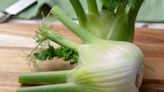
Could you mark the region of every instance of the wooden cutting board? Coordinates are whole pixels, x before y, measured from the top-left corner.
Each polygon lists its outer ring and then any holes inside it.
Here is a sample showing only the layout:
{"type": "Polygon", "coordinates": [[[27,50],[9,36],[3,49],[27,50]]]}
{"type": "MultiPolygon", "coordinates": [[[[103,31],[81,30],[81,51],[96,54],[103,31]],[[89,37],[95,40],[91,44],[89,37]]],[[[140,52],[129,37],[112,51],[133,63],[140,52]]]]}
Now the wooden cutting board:
{"type": "MultiPolygon", "coordinates": [[[[21,85],[17,82],[18,74],[21,72],[25,72],[38,71],[38,67],[37,69],[29,65],[29,62],[25,60],[27,56],[36,45],[34,38],[35,37],[35,33],[37,29],[38,25],[36,24],[25,24],[7,23],[3,23],[5,24],[0,24],[0,92],[15,92],[15,90],[21,85]]],[[[136,29],[136,31],[134,43],[140,47],[143,51],[145,55],[145,61],[144,59],[145,64],[149,65],[152,69],[145,68],[145,72],[144,81],[140,92],[164,92],[164,68],[163,70],[164,64],[164,30],[155,29],[139,28],[140,29],[136,29]]],[[[59,70],[63,68],[68,69],[73,68],[68,63],[62,62],[57,62],[62,60],[56,60],[56,62],[51,61],[40,63],[38,63],[39,69],[40,71],[55,70],[59,70]]],[[[58,32],[66,37],[76,41],[80,40],[79,39],[65,28],[61,25],[53,25],[53,26],[57,31],[58,32]]]]}

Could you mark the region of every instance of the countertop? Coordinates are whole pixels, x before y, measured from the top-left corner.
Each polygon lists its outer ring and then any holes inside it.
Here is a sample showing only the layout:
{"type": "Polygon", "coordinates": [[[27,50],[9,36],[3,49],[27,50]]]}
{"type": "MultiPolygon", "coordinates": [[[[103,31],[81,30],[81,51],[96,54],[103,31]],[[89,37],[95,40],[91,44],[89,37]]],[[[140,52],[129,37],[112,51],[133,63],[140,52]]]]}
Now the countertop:
{"type": "MultiPolygon", "coordinates": [[[[22,72],[27,72],[40,70],[41,71],[54,70],[58,70],[62,68],[63,67],[65,67],[65,69],[68,69],[72,68],[68,63],[62,62],[54,62],[50,61],[46,63],[45,62],[41,63],[39,63],[39,70],[38,68],[34,68],[33,66],[29,64],[30,62],[25,60],[27,56],[36,45],[34,38],[35,38],[35,33],[37,29],[38,25],[37,23],[2,23],[4,24],[0,24],[0,92],[15,92],[16,89],[21,86],[17,81],[18,75],[18,74],[22,72]]],[[[144,63],[152,68],[152,70],[145,68],[145,70],[144,81],[140,92],[164,92],[164,40],[164,29],[160,29],[140,28],[136,28],[135,35],[134,43],[140,47],[143,51],[145,55],[145,58],[144,63]]],[[[58,32],[69,38],[73,40],[78,41],[79,39],[60,24],[53,24],[53,27],[61,31],[56,31],[58,32]]]]}

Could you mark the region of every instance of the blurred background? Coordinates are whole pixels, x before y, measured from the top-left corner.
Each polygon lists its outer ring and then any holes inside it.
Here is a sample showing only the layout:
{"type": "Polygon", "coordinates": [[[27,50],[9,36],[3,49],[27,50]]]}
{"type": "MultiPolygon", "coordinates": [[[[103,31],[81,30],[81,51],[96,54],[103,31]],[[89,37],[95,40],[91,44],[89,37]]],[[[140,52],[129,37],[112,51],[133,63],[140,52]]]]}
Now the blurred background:
{"type": "MultiPolygon", "coordinates": [[[[74,19],[76,19],[76,16],[73,10],[71,4],[70,6],[69,0],[35,0],[37,1],[19,13],[15,15],[10,18],[11,20],[7,22],[37,22],[42,19],[43,15],[47,15],[47,14],[53,5],[56,5],[60,7],[66,14],[74,19]]],[[[137,18],[137,22],[136,26],[139,27],[151,27],[164,28],[164,23],[163,25],[164,19],[164,0],[145,0],[145,1],[142,6],[139,12],[139,14],[137,18]]],[[[2,0],[0,4],[0,12],[4,12],[5,10],[6,9],[18,1],[20,0],[2,0]]],[[[86,11],[87,11],[86,2],[86,0],[80,0],[82,4],[86,11]]],[[[100,0],[97,0],[99,5],[99,8],[101,8],[101,2],[98,1],[100,0]]],[[[22,7],[21,4],[20,7],[22,7]]],[[[29,0],[25,0],[27,1],[29,0]]]]}

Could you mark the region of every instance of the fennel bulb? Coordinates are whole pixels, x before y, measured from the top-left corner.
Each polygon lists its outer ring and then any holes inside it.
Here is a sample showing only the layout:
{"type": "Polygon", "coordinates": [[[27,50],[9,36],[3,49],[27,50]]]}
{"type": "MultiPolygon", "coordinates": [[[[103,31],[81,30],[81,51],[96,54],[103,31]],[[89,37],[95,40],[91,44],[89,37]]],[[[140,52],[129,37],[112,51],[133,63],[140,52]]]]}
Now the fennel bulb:
{"type": "Polygon", "coordinates": [[[54,32],[48,27],[44,24],[40,26],[37,32],[37,36],[39,44],[44,42],[46,40],[50,40],[57,43],[63,47],[55,50],[52,46],[46,50],[34,54],[38,58],[42,60],[51,59],[54,57],[64,58],[62,59],[77,61],[77,65],[74,69],[61,71],[46,72],[30,73],[20,74],[19,78],[19,82],[23,84],[30,84],[47,83],[62,82],[62,84],[55,84],[18,89],[17,92],[139,92],[139,88],[141,85],[143,77],[143,60],[144,56],[141,50],[137,46],[132,43],[134,34],[134,26],[136,17],[143,0],[102,0],[102,8],[100,11],[98,10],[96,0],[87,0],[88,12],[86,13],[83,8],[79,0],[70,0],[71,3],[79,20],[79,24],[75,22],[62,12],[62,11],[59,7],[55,6],[51,9],[49,17],[55,18],[54,16],[59,20],[71,31],[75,34],[81,39],[81,44],[68,39],[54,32]]]}
{"type": "Polygon", "coordinates": [[[79,57],[79,63],[80,63],[76,68],[72,70],[68,77],[68,82],[71,82],[76,83],[81,86],[93,90],[90,92],[139,92],[139,87],[141,84],[143,73],[143,59],[144,57],[142,51],[137,47],[133,44],[125,42],[117,42],[113,44],[111,44],[107,43],[106,45],[94,44],[86,44],[79,47],[78,51],[80,56],[79,57]]]}

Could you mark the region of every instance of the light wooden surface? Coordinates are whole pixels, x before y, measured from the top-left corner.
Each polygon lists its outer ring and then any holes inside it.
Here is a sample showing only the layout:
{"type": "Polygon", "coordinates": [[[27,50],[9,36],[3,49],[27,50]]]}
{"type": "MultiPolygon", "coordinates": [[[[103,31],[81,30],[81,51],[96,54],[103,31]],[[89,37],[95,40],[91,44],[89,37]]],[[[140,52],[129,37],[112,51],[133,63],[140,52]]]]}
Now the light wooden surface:
{"type": "Polygon", "coordinates": [[[143,50],[145,57],[144,63],[148,65],[153,69],[151,70],[145,67],[145,71],[144,80],[143,84],[141,88],[141,92],[164,92],[164,29],[156,30],[158,29],[149,29],[144,28],[140,29],[137,29],[135,36],[135,44],[136,44],[143,50]]]}
{"type": "MultiPolygon", "coordinates": [[[[36,44],[34,39],[35,35],[35,31],[37,30],[37,25],[35,24],[20,24],[7,23],[3,24],[0,24],[0,92],[15,92],[16,88],[17,88],[21,85],[17,82],[17,77],[20,72],[25,72],[34,71],[38,70],[29,65],[29,62],[25,61],[25,59],[28,53],[34,48],[36,44]]],[[[139,46],[143,51],[145,55],[145,64],[149,65],[152,69],[152,70],[145,68],[145,72],[144,81],[143,85],[141,89],[141,92],[164,92],[164,40],[164,30],[162,30],[141,28],[139,29],[135,29],[137,30],[135,36],[135,44],[139,46]]],[[[39,62],[39,65],[40,71],[54,70],[58,70],[64,67],[66,68],[64,69],[68,69],[72,68],[67,63],[61,62],[62,63],[49,61],[48,63],[44,62],[40,64],[39,62]]],[[[60,25],[54,25],[60,34],[62,34],[67,37],[76,41],[80,40],[60,25]]]]}

